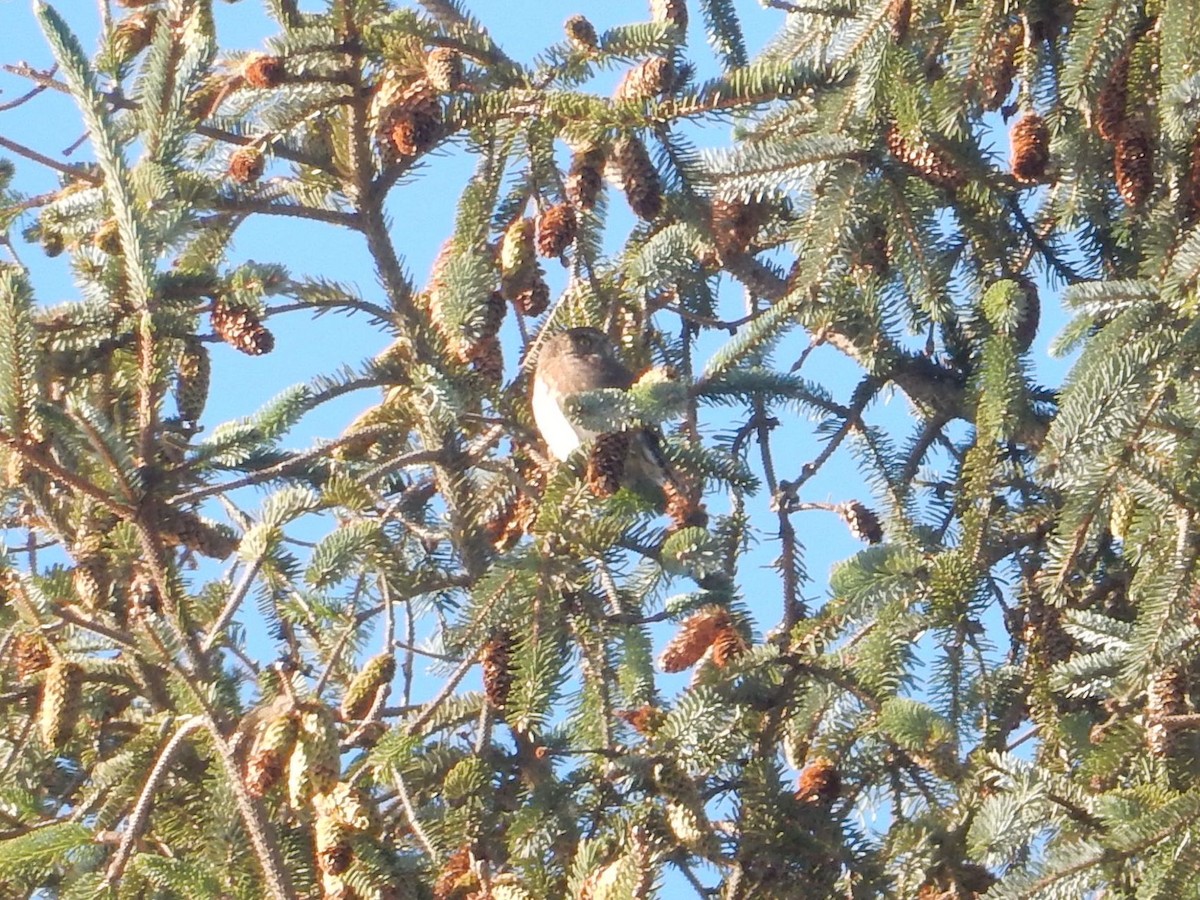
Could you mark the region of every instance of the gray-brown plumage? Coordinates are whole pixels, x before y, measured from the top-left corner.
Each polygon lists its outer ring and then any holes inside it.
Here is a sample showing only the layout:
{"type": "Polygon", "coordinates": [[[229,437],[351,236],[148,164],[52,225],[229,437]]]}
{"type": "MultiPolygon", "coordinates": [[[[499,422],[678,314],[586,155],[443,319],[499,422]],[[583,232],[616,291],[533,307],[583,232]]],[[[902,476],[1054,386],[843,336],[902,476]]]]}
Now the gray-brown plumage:
{"type": "MultiPolygon", "coordinates": [[[[576,393],[609,388],[627,390],[635,383],[633,375],[620,359],[611,340],[596,328],[578,326],[549,337],[540,348],[533,383],[532,409],[537,427],[553,458],[564,460],[585,442],[595,439],[598,434],[574,422],[564,412],[564,400],[576,393]]],[[[661,451],[655,430],[642,428],[631,443],[631,462],[634,468],[658,485],[679,483],[661,451]]]]}

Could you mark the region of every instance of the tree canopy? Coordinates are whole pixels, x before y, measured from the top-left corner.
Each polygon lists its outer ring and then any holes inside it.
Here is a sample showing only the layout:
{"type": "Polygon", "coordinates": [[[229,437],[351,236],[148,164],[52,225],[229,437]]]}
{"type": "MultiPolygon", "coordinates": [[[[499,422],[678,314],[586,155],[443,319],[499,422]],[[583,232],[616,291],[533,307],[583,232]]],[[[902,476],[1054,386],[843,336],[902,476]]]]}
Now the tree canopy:
{"type": "Polygon", "coordinates": [[[488,33],[489,4],[331,0],[320,13],[265,0],[277,31],[252,52],[230,46],[203,0],[105,0],[100,49],[85,52],[65,4],[35,7],[55,66],[6,65],[29,89],[0,112],[68,93],[86,130],[87,163],[37,150],[37,134],[0,136],[0,473],[5,542],[0,587],[0,894],[15,897],[600,900],[687,895],[729,898],[1176,898],[1200,895],[1200,716],[1200,315],[1200,2],[1196,0],[764,0],[779,31],[752,56],[733,0],[654,0],[638,20],[605,30],[576,14],[535,58],[515,58],[488,33]],[[319,339],[325,318],[278,347],[274,323],[297,313],[355,314],[370,321],[386,350],[309,376],[244,418],[218,422],[209,390],[217,343],[241,351],[246,375],[319,339]],[[561,462],[549,453],[530,412],[531,373],[547,336],[576,325],[602,330],[636,378],[631,388],[576,392],[565,413],[598,437],[561,462]],[[365,288],[232,252],[242,227],[301,219],[360,242],[377,276],[365,288]],[[413,274],[387,204],[454,154],[473,162],[429,277],[413,274]],[[680,478],[663,490],[633,478],[628,457],[643,428],[663,429],[662,452],[680,478]],[[350,396],[363,411],[346,430],[301,447],[291,435],[327,405],[350,396]],[[55,307],[38,290],[38,256],[68,256],[77,296],[55,307]],[[1063,383],[1042,385],[1041,307],[1066,314],[1052,352],[1071,361],[1063,383]],[[807,571],[804,553],[837,526],[862,544],[825,574],[807,571]],[[37,196],[18,191],[23,170],[54,169],[60,186],[37,196]],[[836,499],[814,490],[830,470],[845,472],[836,499]],[[801,458],[797,432],[819,449],[801,458]]]}

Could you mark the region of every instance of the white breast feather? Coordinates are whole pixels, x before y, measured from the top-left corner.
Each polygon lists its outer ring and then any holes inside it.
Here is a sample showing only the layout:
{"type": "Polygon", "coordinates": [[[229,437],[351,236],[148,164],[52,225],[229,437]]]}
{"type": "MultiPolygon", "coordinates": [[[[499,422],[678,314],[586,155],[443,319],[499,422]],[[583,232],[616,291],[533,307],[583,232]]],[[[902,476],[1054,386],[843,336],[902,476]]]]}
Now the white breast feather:
{"type": "Polygon", "coordinates": [[[532,401],[532,408],[536,424],[552,456],[559,460],[564,460],[586,440],[592,438],[594,434],[571,422],[552,397],[542,381],[535,380],[532,401]]]}

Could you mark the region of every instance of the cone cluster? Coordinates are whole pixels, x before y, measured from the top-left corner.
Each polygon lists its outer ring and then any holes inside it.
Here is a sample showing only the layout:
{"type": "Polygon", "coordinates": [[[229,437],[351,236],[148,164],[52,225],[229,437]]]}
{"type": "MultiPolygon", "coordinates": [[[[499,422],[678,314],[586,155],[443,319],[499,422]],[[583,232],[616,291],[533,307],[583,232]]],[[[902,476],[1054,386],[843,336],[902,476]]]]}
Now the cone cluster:
{"type": "Polygon", "coordinates": [[[885,132],[885,142],[889,151],[897,161],[913,170],[921,177],[934,186],[949,189],[955,189],[963,186],[966,182],[966,177],[958,163],[947,151],[924,140],[914,143],[906,139],[894,125],[889,125],[885,132]]]}
{"type": "Polygon", "coordinates": [[[854,537],[872,544],[879,543],[883,538],[883,533],[881,525],[875,513],[859,501],[850,501],[838,506],[838,513],[854,537]]]}
{"type": "Polygon", "coordinates": [[[639,218],[649,221],[657,217],[662,210],[662,194],[661,181],[645,146],[640,139],[632,135],[626,135],[616,142],[613,153],[613,159],[620,174],[623,189],[630,207],[639,218]]]}
{"type": "Polygon", "coordinates": [[[827,806],[837,799],[841,791],[841,781],[839,772],[833,761],[825,757],[817,757],[799,772],[796,799],[805,804],[827,806]]]}
{"type": "Polygon", "coordinates": [[[591,145],[578,151],[573,154],[565,182],[566,195],[571,204],[580,210],[588,211],[594,208],[603,184],[603,172],[605,164],[605,153],[603,147],[598,145],[591,145]]]}
{"type": "Polygon", "coordinates": [[[670,91],[674,83],[676,72],[670,60],[663,57],[654,56],[627,70],[614,91],[613,98],[614,102],[648,100],[660,97],[670,91]]]}
{"type": "Polygon", "coordinates": [[[265,170],[265,158],[262,152],[255,148],[243,147],[231,155],[228,167],[228,172],[231,179],[240,184],[251,184],[259,180],[265,170]]]}
{"type": "Polygon", "coordinates": [[[340,709],[343,720],[362,720],[375,705],[378,696],[386,697],[396,670],[395,657],[389,652],[384,652],[371,658],[356,675],[350,684],[343,698],[340,709]]]}
{"type": "Polygon", "coordinates": [[[247,307],[231,304],[219,298],[214,304],[210,314],[212,329],[226,343],[243,353],[254,356],[263,355],[270,352],[274,347],[274,336],[263,324],[257,313],[247,307]]]}
{"type": "Polygon", "coordinates": [[[1015,122],[1010,131],[1011,147],[1011,169],[1014,179],[1023,184],[1034,184],[1040,182],[1045,175],[1050,159],[1050,137],[1049,130],[1043,118],[1035,113],[1028,112],[1015,122]]]}
{"type": "Polygon", "coordinates": [[[568,203],[559,203],[545,209],[537,218],[536,230],[537,250],[543,256],[549,258],[559,258],[574,241],[577,233],[577,218],[573,207],[568,203]]]}
{"type": "Polygon", "coordinates": [[[679,672],[691,667],[707,653],[717,639],[734,626],[727,610],[717,606],[709,606],[688,617],[660,655],[659,662],[660,668],[667,673],[679,672]]]}
{"type": "Polygon", "coordinates": [[[620,488],[632,440],[630,433],[624,431],[599,435],[594,442],[589,453],[586,477],[587,485],[597,497],[605,498],[613,496],[620,488]]]}
{"type": "Polygon", "coordinates": [[[506,630],[499,630],[483,647],[480,653],[484,690],[489,703],[497,712],[503,712],[507,705],[514,679],[513,664],[513,653],[515,649],[515,639],[512,633],[506,630]]]}
{"type": "Polygon", "coordinates": [[[564,30],[569,42],[576,50],[589,53],[597,51],[599,47],[598,37],[595,29],[591,22],[582,15],[573,15],[567,19],[564,25],[564,30]]]}

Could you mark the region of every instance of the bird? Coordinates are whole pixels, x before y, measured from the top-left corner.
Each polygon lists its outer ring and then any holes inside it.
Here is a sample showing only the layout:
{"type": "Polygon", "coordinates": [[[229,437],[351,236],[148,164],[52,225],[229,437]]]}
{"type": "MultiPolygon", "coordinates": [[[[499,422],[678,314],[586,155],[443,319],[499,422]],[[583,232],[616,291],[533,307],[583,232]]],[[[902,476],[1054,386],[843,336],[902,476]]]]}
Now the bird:
{"type": "MultiPolygon", "coordinates": [[[[631,388],[635,380],[632,373],[620,359],[614,344],[603,332],[591,327],[574,327],[554,334],[543,343],[538,356],[533,379],[532,408],[536,426],[552,457],[560,461],[565,460],[582,445],[597,438],[599,434],[571,420],[563,408],[567,399],[577,393],[608,388],[624,390],[631,388]]],[[[684,492],[684,487],[663,454],[657,429],[643,427],[633,431],[630,450],[631,475],[646,477],[659,487],[684,492]]]]}

